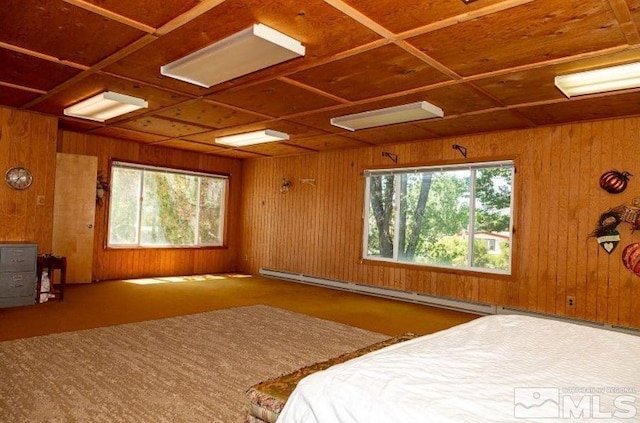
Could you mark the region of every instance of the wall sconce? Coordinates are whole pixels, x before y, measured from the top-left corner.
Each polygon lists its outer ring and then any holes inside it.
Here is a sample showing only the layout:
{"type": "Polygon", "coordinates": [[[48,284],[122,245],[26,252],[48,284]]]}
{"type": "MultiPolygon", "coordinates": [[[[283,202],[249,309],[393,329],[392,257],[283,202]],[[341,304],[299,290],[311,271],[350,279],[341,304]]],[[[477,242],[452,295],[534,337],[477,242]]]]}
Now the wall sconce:
{"type": "Polygon", "coordinates": [[[289,180],[283,177],[281,185],[280,190],[281,193],[285,193],[288,192],[292,185],[292,182],[289,180]]]}

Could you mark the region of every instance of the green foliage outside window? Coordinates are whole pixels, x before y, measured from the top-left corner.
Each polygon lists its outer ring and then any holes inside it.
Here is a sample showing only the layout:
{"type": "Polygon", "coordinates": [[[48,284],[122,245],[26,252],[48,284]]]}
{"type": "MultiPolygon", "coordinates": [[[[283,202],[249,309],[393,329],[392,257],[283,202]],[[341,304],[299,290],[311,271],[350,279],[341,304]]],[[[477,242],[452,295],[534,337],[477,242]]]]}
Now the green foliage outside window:
{"type": "Polygon", "coordinates": [[[148,247],[175,246],[223,245],[224,213],[227,182],[227,178],[163,169],[151,168],[115,163],[112,168],[112,175],[109,229],[109,246],[144,246],[148,247]]]}
{"type": "Polygon", "coordinates": [[[446,168],[427,168],[412,170],[397,169],[389,172],[372,173],[367,176],[368,188],[366,246],[366,258],[387,260],[436,266],[478,269],[493,269],[500,273],[508,273],[510,268],[510,257],[511,199],[513,176],[513,165],[509,163],[493,166],[446,168]],[[487,247],[489,243],[497,247],[491,250],[487,247]]]}

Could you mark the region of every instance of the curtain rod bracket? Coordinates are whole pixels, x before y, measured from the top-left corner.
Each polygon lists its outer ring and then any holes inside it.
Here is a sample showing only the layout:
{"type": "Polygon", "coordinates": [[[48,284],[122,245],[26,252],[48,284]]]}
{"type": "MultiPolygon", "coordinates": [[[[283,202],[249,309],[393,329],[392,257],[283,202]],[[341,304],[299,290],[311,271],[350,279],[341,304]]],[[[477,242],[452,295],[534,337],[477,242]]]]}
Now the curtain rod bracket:
{"type": "Polygon", "coordinates": [[[382,153],[382,157],[386,157],[390,159],[392,161],[397,164],[398,160],[398,156],[395,154],[388,152],[383,151],[382,153]]]}
{"type": "Polygon", "coordinates": [[[465,158],[467,158],[467,149],[463,146],[457,144],[453,144],[452,147],[455,150],[459,151],[461,155],[465,158]]]}

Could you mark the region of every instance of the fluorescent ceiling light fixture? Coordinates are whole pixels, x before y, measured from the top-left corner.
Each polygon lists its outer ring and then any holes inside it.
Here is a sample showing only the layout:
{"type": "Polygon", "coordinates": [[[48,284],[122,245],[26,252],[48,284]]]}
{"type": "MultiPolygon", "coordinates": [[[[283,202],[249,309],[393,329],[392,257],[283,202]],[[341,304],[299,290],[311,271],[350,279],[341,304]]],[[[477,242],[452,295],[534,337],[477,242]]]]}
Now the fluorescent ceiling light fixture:
{"type": "Polygon", "coordinates": [[[238,147],[251,145],[278,141],[289,140],[289,135],[285,133],[273,130],[268,129],[257,131],[215,138],[215,143],[238,147]]]}
{"type": "Polygon", "coordinates": [[[442,109],[426,101],[419,102],[364,112],[332,118],[330,122],[332,125],[352,131],[368,128],[426,119],[439,118],[443,117],[444,113],[442,109]]]}
{"type": "Polygon", "coordinates": [[[263,24],[254,24],[253,26],[168,64],[161,66],[161,74],[180,80],[207,88],[220,83],[305,55],[305,47],[298,41],[263,24]]]}
{"type": "Polygon", "coordinates": [[[139,98],[109,91],[96,95],[64,109],[64,115],[101,122],[140,109],[149,107],[147,101],[139,98]]]}
{"type": "Polygon", "coordinates": [[[640,63],[636,62],[627,64],[558,76],[556,76],[554,81],[556,86],[567,97],[626,89],[640,87],[640,63]]]}

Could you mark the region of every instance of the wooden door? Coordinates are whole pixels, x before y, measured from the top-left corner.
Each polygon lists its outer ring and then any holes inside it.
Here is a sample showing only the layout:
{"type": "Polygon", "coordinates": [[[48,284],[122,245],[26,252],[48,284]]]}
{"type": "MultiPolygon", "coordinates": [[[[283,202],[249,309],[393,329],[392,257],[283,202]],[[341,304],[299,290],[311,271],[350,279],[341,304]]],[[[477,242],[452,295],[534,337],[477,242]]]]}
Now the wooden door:
{"type": "Polygon", "coordinates": [[[53,254],[67,257],[67,283],[90,283],[92,278],[96,185],[97,171],[97,157],[80,155],[57,153],[54,207],[52,250],[53,254]]]}

